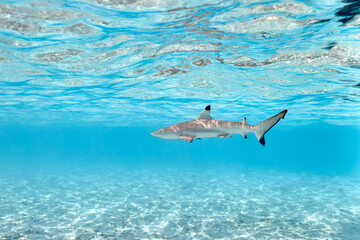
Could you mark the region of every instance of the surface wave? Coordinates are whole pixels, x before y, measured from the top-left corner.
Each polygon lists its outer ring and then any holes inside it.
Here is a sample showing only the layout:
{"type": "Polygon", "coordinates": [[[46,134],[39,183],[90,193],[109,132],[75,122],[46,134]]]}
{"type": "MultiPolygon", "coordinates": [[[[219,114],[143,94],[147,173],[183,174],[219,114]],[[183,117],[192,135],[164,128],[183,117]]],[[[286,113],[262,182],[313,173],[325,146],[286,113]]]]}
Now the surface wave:
{"type": "Polygon", "coordinates": [[[186,1],[180,2],[168,0],[158,1],[94,0],[88,1],[50,2],[46,1],[21,1],[16,3],[0,4],[0,74],[1,96],[0,121],[30,124],[57,123],[99,123],[120,125],[157,124],[173,123],[179,119],[188,120],[194,118],[206,104],[213,104],[217,117],[237,121],[245,114],[254,115],[254,123],[285,108],[289,109],[289,124],[298,124],[307,121],[325,121],[337,124],[360,124],[360,103],[359,72],[360,67],[358,15],[349,16],[347,4],[314,4],[297,1],[280,1],[276,3],[267,3],[260,1],[230,2],[186,1]]]}

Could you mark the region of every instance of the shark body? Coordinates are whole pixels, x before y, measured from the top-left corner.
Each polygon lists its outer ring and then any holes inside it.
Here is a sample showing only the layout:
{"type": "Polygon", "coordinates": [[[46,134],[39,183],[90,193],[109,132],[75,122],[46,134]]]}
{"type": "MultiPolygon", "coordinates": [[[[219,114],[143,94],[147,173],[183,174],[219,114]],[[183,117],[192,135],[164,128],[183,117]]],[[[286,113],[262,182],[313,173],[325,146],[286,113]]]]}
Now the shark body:
{"type": "Polygon", "coordinates": [[[210,105],[208,105],[201,113],[197,118],[193,120],[180,123],[158,130],[152,133],[153,136],[159,137],[165,139],[182,139],[188,142],[193,142],[193,139],[199,139],[209,137],[218,137],[222,138],[229,137],[234,134],[241,134],[245,139],[250,132],[254,133],[261,144],[264,146],[265,144],[264,134],[268,131],[278,122],[283,119],[288,110],[285,110],[266,120],[254,126],[247,124],[245,118],[240,122],[225,121],[221,120],[216,120],[211,117],[210,112],[210,105]]]}

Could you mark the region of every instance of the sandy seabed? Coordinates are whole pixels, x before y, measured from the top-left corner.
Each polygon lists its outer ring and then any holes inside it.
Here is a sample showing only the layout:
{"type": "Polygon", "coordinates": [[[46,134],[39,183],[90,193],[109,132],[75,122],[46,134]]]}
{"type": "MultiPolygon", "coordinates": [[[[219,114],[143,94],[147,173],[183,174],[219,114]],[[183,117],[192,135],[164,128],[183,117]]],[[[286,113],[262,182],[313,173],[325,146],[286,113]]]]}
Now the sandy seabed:
{"type": "Polygon", "coordinates": [[[137,169],[115,168],[111,170],[84,171],[86,170],[20,172],[14,171],[3,172],[0,176],[0,239],[312,239],[360,239],[360,179],[354,177],[332,176],[276,171],[252,170],[221,170],[137,169]]]}

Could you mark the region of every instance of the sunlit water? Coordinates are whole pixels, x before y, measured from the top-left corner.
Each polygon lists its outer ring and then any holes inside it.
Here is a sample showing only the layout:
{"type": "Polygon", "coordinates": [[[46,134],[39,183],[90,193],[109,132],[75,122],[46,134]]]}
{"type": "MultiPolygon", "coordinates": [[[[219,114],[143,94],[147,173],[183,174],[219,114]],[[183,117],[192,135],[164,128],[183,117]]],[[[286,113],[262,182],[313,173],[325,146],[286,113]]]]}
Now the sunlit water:
{"type": "MultiPolygon", "coordinates": [[[[146,124],[150,122],[170,123],[181,117],[190,118],[210,102],[223,118],[239,115],[256,113],[255,121],[286,107],[291,109],[290,122],[321,120],[338,124],[360,124],[359,74],[360,69],[360,17],[340,12],[348,5],[337,0],[321,1],[173,1],[145,1],[99,0],[95,1],[17,1],[16,5],[8,1],[2,1],[0,12],[1,116],[1,122],[40,123],[47,122],[64,123],[105,122],[117,125],[146,124]]],[[[355,4],[351,14],[356,14],[359,6],[355,4]]]]}
{"type": "Polygon", "coordinates": [[[312,239],[360,239],[360,5],[356,0],[285,1],[192,1],[148,0],[10,1],[0,1],[0,239],[312,239]],[[212,105],[212,116],[216,119],[239,121],[245,116],[250,124],[255,124],[287,108],[287,116],[266,134],[266,147],[261,146],[252,134],[245,141],[241,136],[197,140],[190,144],[180,140],[163,140],[150,135],[154,130],[183,121],[194,119],[208,103],[212,105]]]}

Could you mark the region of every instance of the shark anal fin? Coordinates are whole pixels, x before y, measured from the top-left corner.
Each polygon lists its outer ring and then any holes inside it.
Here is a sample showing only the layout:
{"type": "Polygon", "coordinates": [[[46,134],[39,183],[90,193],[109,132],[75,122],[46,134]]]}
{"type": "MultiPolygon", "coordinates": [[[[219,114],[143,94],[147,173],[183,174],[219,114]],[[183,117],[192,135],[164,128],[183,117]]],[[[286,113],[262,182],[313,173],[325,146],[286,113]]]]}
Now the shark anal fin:
{"type": "Polygon", "coordinates": [[[242,133],[241,135],[246,139],[247,139],[247,134],[249,133],[242,133]]]}
{"type": "Polygon", "coordinates": [[[193,142],[194,136],[186,135],[181,135],[180,137],[184,140],[188,142],[193,142]]]}

